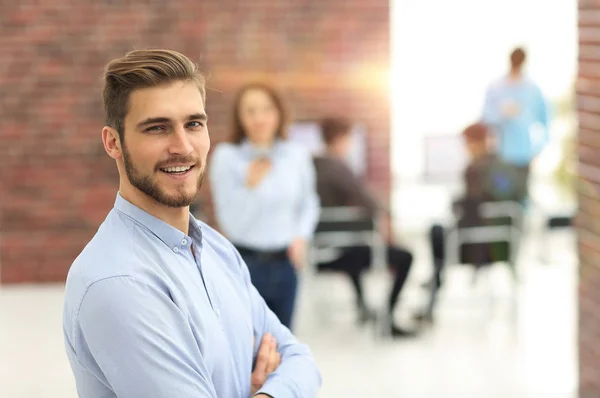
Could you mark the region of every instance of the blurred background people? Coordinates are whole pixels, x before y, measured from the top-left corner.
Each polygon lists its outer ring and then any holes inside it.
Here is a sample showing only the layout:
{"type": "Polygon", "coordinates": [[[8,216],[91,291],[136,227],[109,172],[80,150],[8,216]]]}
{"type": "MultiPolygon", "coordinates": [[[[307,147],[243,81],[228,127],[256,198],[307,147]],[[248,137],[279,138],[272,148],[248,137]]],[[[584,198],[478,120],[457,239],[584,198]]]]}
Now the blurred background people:
{"type": "Polygon", "coordinates": [[[536,83],[524,73],[524,69],[526,58],[526,51],[521,48],[515,48],[510,55],[510,69],[507,75],[494,82],[488,89],[486,94],[482,118],[483,122],[492,127],[497,135],[497,148],[499,157],[504,161],[517,167],[527,181],[529,176],[531,162],[542,150],[549,139],[549,109],[540,89],[536,83]]]}
{"type": "MultiPolygon", "coordinates": [[[[379,212],[384,211],[370,193],[363,182],[352,171],[345,161],[349,151],[352,125],[349,121],[342,118],[324,118],[321,123],[322,136],[326,146],[325,154],[314,159],[317,175],[317,187],[322,207],[358,206],[367,210],[371,217],[376,217],[379,212]]],[[[363,277],[364,272],[370,267],[372,258],[371,248],[367,246],[357,246],[348,248],[340,249],[336,259],[318,264],[319,270],[331,270],[343,272],[349,276],[356,294],[356,302],[360,321],[364,322],[373,316],[373,311],[367,307],[364,296],[363,277]]],[[[394,312],[401,292],[410,270],[413,259],[412,253],[388,243],[386,250],[387,261],[394,278],[388,301],[388,308],[389,326],[393,337],[413,336],[415,332],[400,327],[394,324],[394,312]]]]}
{"type": "Polygon", "coordinates": [[[287,327],[291,327],[298,282],[297,273],[304,261],[307,243],[313,234],[319,215],[319,202],[315,186],[315,174],[310,155],[306,150],[286,141],[286,113],[281,96],[269,85],[253,82],[241,88],[235,99],[233,109],[233,129],[230,141],[216,146],[211,161],[210,178],[217,221],[222,231],[236,246],[249,268],[252,281],[271,309],[287,327]]]}
{"type": "MultiPolygon", "coordinates": [[[[488,127],[481,123],[476,123],[467,127],[462,133],[469,158],[469,162],[463,175],[465,190],[464,195],[453,203],[454,213],[458,218],[457,227],[470,227],[485,226],[490,220],[485,219],[481,216],[480,205],[486,202],[510,201],[519,202],[523,200],[526,190],[526,176],[517,166],[509,164],[502,160],[495,154],[495,150],[488,127]]],[[[436,224],[430,229],[429,236],[434,269],[434,278],[425,285],[435,290],[425,313],[417,317],[432,322],[435,302],[437,290],[441,287],[443,269],[447,259],[445,240],[445,231],[442,225],[436,224]]],[[[460,254],[460,262],[478,267],[498,261],[507,261],[508,241],[499,243],[486,243],[464,244],[459,248],[460,254]]]]}

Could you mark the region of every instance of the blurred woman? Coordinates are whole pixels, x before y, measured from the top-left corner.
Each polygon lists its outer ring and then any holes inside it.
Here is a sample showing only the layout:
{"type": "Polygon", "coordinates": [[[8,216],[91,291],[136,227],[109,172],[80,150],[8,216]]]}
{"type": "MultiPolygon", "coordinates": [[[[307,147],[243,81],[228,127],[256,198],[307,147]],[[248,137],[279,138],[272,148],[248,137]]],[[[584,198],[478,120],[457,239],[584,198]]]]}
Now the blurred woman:
{"type": "Polygon", "coordinates": [[[269,85],[254,83],[242,87],[235,99],[233,113],[233,133],[229,142],[217,145],[212,156],[210,174],[216,217],[222,231],[234,244],[249,268],[252,281],[270,308],[285,326],[291,326],[297,287],[297,270],[303,265],[307,242],[311,237],[318,221],[319,203],[315,185],[315,172],[310,153],[302,148],[286,141],[286,114],[281,97],[269,85]]]}

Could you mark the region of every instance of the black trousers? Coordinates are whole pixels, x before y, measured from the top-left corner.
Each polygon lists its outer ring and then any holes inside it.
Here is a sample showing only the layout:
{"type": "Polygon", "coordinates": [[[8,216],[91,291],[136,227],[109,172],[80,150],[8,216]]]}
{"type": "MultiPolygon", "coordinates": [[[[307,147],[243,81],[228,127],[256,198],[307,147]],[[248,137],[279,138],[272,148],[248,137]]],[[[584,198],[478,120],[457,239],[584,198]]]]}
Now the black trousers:
{"type": "MultiPolygon", "coordinates": [[[[319,264],[317,268],[321,271],[336,271],[346,273],[349,277],[352,283],[356,293],[357,305],[361,308],[365,308],[365,305],[362,280],[362,274],[370,267],[372,258],[371,249],[367,246],[356,246],[344,250],[342,256],[333,261],[319,264]]],[[[389,297],[389,310],[391,314],[398,302],[398,298],[407,278],[412,264],[413,258],[411,253],[403,249],[393,246],[387,246],[387,261],[391,270],[394,275],[394,282],[389,297]]]]}

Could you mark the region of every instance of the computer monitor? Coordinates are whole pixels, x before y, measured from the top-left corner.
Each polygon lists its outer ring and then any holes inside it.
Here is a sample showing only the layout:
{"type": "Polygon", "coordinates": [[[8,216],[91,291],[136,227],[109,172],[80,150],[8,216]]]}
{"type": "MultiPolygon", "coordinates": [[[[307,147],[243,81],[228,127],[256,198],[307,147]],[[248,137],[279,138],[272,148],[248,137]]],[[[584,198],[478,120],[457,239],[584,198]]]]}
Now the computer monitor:
{"type": "Polygon", "coordinates": [[[424,153],[425,157],[424,172],[426,180],[432,182],[445,182],[460,179],[468,161],[468,156],[462,135],[433,135],[424,137],[424,153]]]}
{"type": "MultiPolygon", "coordinates": [[[[298,143],[306,148],[315,156],[322,155],[325,149],[325,145],[322,136],[321,128],[318,121],[296,121],[290,125],[288,132],[289,140],[298,143]]],[[[362,124],[356,124],[352,127],[351,136],[351,143],[348,157],[346,159],[351,169],[359,176],[365,176],[367,160],[366,135],[366,130],[362,124]]]]}

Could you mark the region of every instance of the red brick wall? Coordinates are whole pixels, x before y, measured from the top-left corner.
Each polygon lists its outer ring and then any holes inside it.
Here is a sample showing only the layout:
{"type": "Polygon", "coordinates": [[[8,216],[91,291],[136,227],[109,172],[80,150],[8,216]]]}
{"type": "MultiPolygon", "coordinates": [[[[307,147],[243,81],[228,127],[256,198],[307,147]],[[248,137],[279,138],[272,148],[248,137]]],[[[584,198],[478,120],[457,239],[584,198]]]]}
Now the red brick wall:
{"type": "MultiPolygon", "coordinates": [[[[382,194],[389,194],[389,118],[388,89],[380,72],[387,69],[389,61],[389,6],[387,0],[333,0],[325,1],[291,0],[242,2],[230,0],[140,1],[106,1],[26,0],[1,3],[0,9],[0,118],[2,125],[0,132],[0,281],[4,283],[62,281],[72,261],[91,237],[113,203],[117,187],[117,176],[114,165],[103,151],[99,135],[103,124],[100,91],[103,67],[109,60],[135,48],[166,47],[181,51],[200,62],[202,67],[210,76],[207,108],[213,142],[221,141],[227,132],[233,90],[250,79],[263,78],[276,82],[290,102],[297,118],[314,118],[328,112],[345,113],[366,122],[369,129],[369,179],[382,194]]],[[[208,186],[202,196],[207,197],[208,186]]]]}
{"type": "Polygon", "coordinates": [[[600,55],[600,0],[579,0],[579,72],[577,84],[577,92],[579,120],[579,141],[578,145],[579,165],[579,194],[580,208],[578,220],[578,240],[580,259],[579,340],[580,398],[600,397],[600,55]]]}

